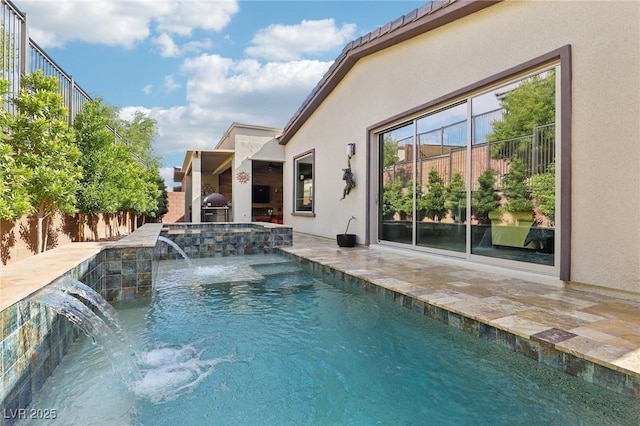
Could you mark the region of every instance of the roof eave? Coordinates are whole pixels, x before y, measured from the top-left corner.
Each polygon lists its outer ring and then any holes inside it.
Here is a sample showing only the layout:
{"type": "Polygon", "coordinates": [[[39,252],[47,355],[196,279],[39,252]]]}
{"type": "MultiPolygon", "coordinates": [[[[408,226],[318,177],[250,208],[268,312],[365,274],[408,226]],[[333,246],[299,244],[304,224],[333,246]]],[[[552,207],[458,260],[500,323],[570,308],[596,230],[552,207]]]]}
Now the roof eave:
{"type": "Polygon", "coordinates": [[[428,3],[425,7],[417,9],[386,25],[375,30],[370,33],[347,44],[336,60],[286,126],[279,140],[279,144],[286,145],[295,134],[356,63],[362,58],[450,23],[498,3],[503,0],[477,0],[463,1],[446,0],[428,3]]]}

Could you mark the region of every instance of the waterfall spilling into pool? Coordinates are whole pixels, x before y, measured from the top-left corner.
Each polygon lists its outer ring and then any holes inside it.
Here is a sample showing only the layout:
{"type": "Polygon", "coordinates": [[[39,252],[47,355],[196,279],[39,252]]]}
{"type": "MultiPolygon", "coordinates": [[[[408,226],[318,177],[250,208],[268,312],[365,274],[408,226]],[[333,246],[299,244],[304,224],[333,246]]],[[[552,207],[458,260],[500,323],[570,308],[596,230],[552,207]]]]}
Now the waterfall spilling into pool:
{"type": "Polygon", "coordinates": [[[190,266],[192,265],[192,261],[191,260],[180,246],[170,239],[163,236],[158,236],[158,241],[160,241],[170,246],[176,250],[189,264],[190,266]]]}
{"type": "Polygon", "coordinates": [[[66,318],[89,338],[90,346],[97,349],[109,359],[112,368],[118,373],[124,392],[130,392],[139,397],[154,403],[177,399],[181,395],[194,389],[213,372],[215,364],[231,360],[227,356],[211,360],[201,360],[202,351],[189,344],[181,345],[173,345],[158,343],[149,348],[138,348],[126,328],[122,324],[119,313],[98,293],[90,287],[66,275],[58,279],[29,298],[28,302],[37,303],[50,308],[56,313],[66,318]]]}
{"type": "Polygon", "coordinates": [[[132,386],[141,376],[134,354],[130,353],[130,348],[118,320],[117,314],[99,294],[89,287],[70,277],[62,277],[50,285],[42,289],[28,300],[49,307],[56,313],[65,317],[103,349],[122,378],[128,386],[132,386]],[[102,316],[92,310],[97,310],[102,316]]]}

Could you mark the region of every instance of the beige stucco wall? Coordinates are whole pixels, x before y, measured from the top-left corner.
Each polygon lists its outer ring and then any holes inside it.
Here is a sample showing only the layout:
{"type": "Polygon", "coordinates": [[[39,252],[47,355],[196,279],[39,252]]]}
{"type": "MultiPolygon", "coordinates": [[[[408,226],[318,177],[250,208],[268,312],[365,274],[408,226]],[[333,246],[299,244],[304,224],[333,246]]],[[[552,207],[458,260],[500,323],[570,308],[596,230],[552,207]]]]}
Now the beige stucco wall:
{"type": "Polygon", "coordinates": [[[535,58],[565,45],[571,45],[573,82],[572,119],[572,229],[571,277],[573,281],[611,288],[640,292],[640,122],[640,24],[640,2],[513,2],[507,1],[360,60],[286,146],[285,185],[285,212],[291,211],[292,177],[293,156],[312,148],[316,151],[316,218],[289,216],[286,221],[299,231],[330,237],[343,231],[349,216],[357,216],[349,230],[358,233],[358,242],[363,242],[365,229],[365,212],[366,128],[376,123],[535,58]],[[351,163],[359,186],[342,202],[342,170],[346,165],[345,145],[350,142],[356,142],[357,152],[351,163]]]}
{"type": "MultiPolygon", "coordinates": [[[[247,183],[240,182],[235,178],[242,170],[251,175],[252,173],[252,162],[254,154],[259,153],[266,144],[273,147],[275,140],[274,135],[263,131],[261,135],[254,132],[245,132],[241,133],[237,132],[235,136],[234,176],[233,187],[233,221],[244,222],[250,222],[252,219],[252,187],[253,177],[252,175],[247,183]]],[[[275,149],[271,151],[274,155],[273,161],[283,160],[284,150],[279,150],[275,149]],[[276,158],[279,153],[280,158],[276,158]]]]}

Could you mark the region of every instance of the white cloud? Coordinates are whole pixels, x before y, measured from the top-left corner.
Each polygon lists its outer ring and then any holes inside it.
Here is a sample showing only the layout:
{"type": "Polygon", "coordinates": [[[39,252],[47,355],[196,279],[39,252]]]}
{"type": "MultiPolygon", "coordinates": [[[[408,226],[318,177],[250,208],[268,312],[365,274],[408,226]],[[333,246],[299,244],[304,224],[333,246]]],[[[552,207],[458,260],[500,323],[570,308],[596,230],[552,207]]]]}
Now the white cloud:
{"type": "Polygon", "coordinates": [[[231,18],[239,9],[237,2],[229,0],[225,1],[217,0],[215,1],[194,1],[168,2],[171,6],[171,12],[157,16],[156,20],[160,31],[164,31],[183,36],[190,36],[193,29],[197,28],[207,30],[220,31],[230,22],[231,18]]]}
{"type": "Polygon", "coordinates": [[[172,193],[173,189],[173,174],[174,170],[173,167],[161,167],[159,170],[160,175],[164,179],[167,191],[172,193]]]}
{"type": "Polygon", "coordinates": [[[199,53],[205,50],[209,49],[213,46],[213,42],[207,38],[199,40],[195,40],[189,41],[179,46],[170,35],[166,33],[162,33],[152,41],[156,46],[162,57],[176,57],[191,53],[199,53]]]}
{"type": "Polygon", "coordinates": [[[122,108],[118,111],[118,115],[120,119],[128,121],[132,121],[134,118],[136,113],[139,112],[145,115],[145,116],[149,116],[151,110],[148,108],[140,106],[130,106],[122,108]]]}
{"type": "Polygon", "coordinates": [[[208,1],[132,0],[96,0],[88,1],[66,0],[47,1],[41,0],[22,0],[18,7],[29,15],[30,35],[42,48],[59,47],[70,41],[75,40],[111,46],[119,46],[131,49],[138,43],[148,38],[157,27],[158,32],[183,36],[190,36],[194,29],[220,31],[229,23],[231,18],[238,10],[237,1],[208,1]]]}
{"type": "Polygon", "coordinates": [[[182,68],[183,72],[190,76],[187,83],[187,99],[190,105],[196,106],[205,111],[214,111],[218,114],[233,118],[227,118],[227,126],[232,121],[241,121],[256,124],[283,127],[307,95],[330,66],[331,62],[309,60],[263,63],[253,59],[234,60],[216,55],[202,55],[185,61],[182,68]]]}
{"type": "Polygon", "coordinates": [[[144,86],[142,90],[144,94],[148,95],[149,94],[152,92],[153,86],[152,84],[148,84],[144,86]]]}
{"type": "Polygon", "coordinates": [[[182,45],[181,50],[183,54],[190,53],[198,53],[204,50],[211,49],[213,46],[213,42],[209,39],[204,39],[194,41],[190,41],[182,45]]]}
{"type": "Polygon", "coordinates": [[[296,60],[308,55],[315,55],[342,47],[348,41],[354,38],[356,28],[356,24],[346,24],[338,28],[332,18],[322,20],[304,20],[298,25],[271,25],[259,31],[252,39],[250,46],[244,52],[251,57],[263,58],[272,61],[281,61],[296,60]]]}
{"type": "Polygon", "coordinates": [[[164,77],[164,88],[168,91],[173,91],[178,89],[182,86],[177,82],[176,82],[173,75],[169,75],[164,77]]]}
{"type": "Polygon", "coordinates": [[[190,148],[213,148],[233,121],[282,128],[332,63],[306,60],[288,62],[264,63],[252,59],[234,60],[216,55],[202,55],[184,61],[182,71],[187,77],[186,105],[176,106],[169,108],[151,108],[131,107],[122,109],[121,116],[131,118],[136,110],[145,112],[158,123],[158,135],[154,143],[155,152],[160,155],[183,153],[190,148]]]}
{"type": "Polygon", "coordinates": [[[162,33],[152,41],[159,49],[161,57],[176,57],[180,55],[179,49],[172,38],[166,33],[162,33]]]}

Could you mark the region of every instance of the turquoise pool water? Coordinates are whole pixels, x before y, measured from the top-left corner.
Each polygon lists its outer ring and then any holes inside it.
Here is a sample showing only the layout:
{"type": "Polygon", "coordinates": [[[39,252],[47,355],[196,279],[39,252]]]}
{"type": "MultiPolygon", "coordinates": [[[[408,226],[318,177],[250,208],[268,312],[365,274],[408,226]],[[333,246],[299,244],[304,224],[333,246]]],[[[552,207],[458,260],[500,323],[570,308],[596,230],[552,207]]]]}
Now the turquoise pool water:
{"type": "Polygon", "coordinates": [[[116,308],[136,350],[141,376],[131,378],[127,387],[100,348],[88,339],[80,339],[29,407],[56,410],[57,420],[46,424],[83,425],[377,425],[637,425],[640,409],[637,403],[572,377],[555,372],[528,359],[424,317],[373,294],[317,274],[276,254],[230,258],[195,260],[191,269],[181,260],[161,262],[156,289],[151,301],[118,304],[116,308]]]}

